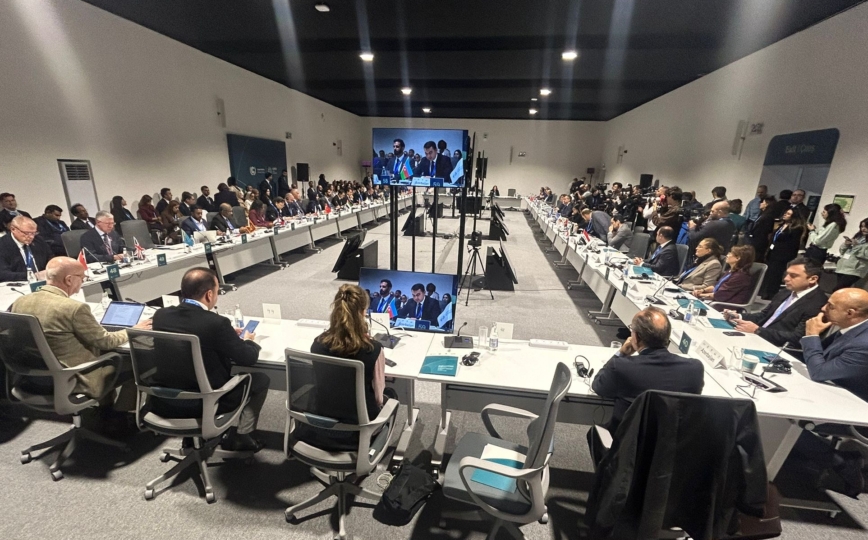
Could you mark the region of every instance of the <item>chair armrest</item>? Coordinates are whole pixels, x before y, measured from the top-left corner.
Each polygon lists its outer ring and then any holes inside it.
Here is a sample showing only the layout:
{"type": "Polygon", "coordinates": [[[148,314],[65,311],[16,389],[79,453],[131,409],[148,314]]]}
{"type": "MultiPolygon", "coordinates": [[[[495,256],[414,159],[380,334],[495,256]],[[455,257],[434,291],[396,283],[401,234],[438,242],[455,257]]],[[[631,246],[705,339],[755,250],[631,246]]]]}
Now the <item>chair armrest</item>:
{"type": "Polygon", "coordinates": [[[397,408],[400,404],[398,400],[393,399],[389,399],[384,405],[377,417],[361,427],[377,427],[384,424],[394,415],[397,408]]]}
{"type": "Polygon", "coordinates": [[[66,367],[61,371],[66,377],[62,382],[55,378],[54,385],[55,399],[57,403],[61,402],[63,396],[68,396],[73,392],[77,382],[75,375],[79,374],[84,375],[98,369],[111,366],[115,368],[113,377],[104,384],[102,394],[93,398],[99,400],[113,391],[116,387],[117,381],[120,375],[120,365],[121,359],[120,355],[114,352],[110,352],[99,357],[89,362],[72,367],[66,367]]]}
{"type": "Polygon", "coordinates": [[[868,439],[863,435],[853,426],[849,426],[849,430],[853,438],[864,444],[868,445],[868,439]]]}
{"type": "Polygon", "coordinates": [[[369,473],[372,467],[376,467],[390,447],[390,442],[396,426],[395,420],[397,409],[400,404],[398,400],[390,399],[384,405],[377,417],[372,421],[360,427],[359,438],[359,451],[356,468],[356,474],[361,476],[369,473]],[[371,447],[372,437],[379,426],[382,426],[391,420],[391,425],[382,429],[388,430],[387,437],[385,442],[379,451],[371,455],[373,449],[371,447]],[[362,461],[365,456],[367,458],[367,462],[362,461]]]}
{"type": "Polygon", "coordinates": [[[241,373],[234,376],[220,388],[204,395],[203,400],[202,436],[206,439],[210,439],[220,435],[230,426],[235,425],[248,401],[250,389],[252,382],[250,374],[246,373],[241,373]],[[245,387],[243,396],[237,409],[232,412],[229,418],[224,424],[223,429],[217,426],[215,420],[215,414],[217,410],[217,402],[226,394],[232,390],[239,384],[246,381],[247,383],[245,387]]]}
{"type": "MultiPolygon", "coordinates": [[[[517,469],[471,456],[466,456],[459,463],[459,475],[466,490],[476,505],[492,516],[509,521],[514,521],[522,515],[503,512],[484,502],[471,488],[470,481],[466,476],[464,470],[468,468],[472,468],[486,471],[514,479],[528,481],[537,476],[540,480],[539,489],[542,489],[542,468],[528,469],[517,469]]],[[[535,521],[546,511],[542,509],[540,516],[534,517],[528,515],[528,520],[520,520],[526,522],[535,521]]]]}
{"type": "Polygon", "coordinates": [[[62,372],[74,374],[85,374],[102,367],[113,364],[117,367],[119,366],[121,359],[120,355],[114,352],[110,352],[99,357],[89,362],[72,367],[65,367],[62,372]]]}
{"type": "Polygon", "coordinates": [[[533,420],[539,416],[523,409],[499,404],[488,404],[481,412],[481,416],[484,424],[489,434],[494,438],[503,439],[498,433],[491,422],[490,415],[494,415],[518,418],[523,418],[533,420]]]}
{"type": "Polygon", "coordinates": [[[715,309],[720,308],[726,308],[739,309],[746,310],[750,304],[739,304],[724,302],[710,302],[708,306],[715,308],[715,309]]]}

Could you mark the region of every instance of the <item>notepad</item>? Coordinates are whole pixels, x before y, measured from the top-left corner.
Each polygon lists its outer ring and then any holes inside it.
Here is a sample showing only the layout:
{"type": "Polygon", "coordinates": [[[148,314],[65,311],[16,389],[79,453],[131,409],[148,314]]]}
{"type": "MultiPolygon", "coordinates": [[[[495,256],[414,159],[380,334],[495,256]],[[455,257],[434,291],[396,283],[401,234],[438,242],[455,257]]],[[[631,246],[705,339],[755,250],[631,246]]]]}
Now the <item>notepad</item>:
{"type": "Polygon", "coordinates": [[[425,374],[447,376],[455,376],[457,370],[458,356],[426,356],[420,370],[420,374],[425,374]]]}
{"type": "Polygon", "coordinates": [[[714,328],[728,330],[732,330],[733,326],[728,322],[724,319],[713,319],[709,318],[708,321],[714,328]]]}
{"type": "MultiPolygon", "coordinates": [[[[518,452],[489,444],[486,444],[480,457],[480,459],[507,466],[516,469],[521,469],[527,457],[518,452]]],[[[516,480],[493,472],[476,469],[471,477],[471,481],[491,487],[498,490],[513,493],[516,489],[516,480]]]]}
{"type": "Polygon", "coordinates": [[[770,352],[753,349],[744,349],[743,352],[746,355],[751,355],[755,356],[760,359],[760,363],[766,364],[770,363],[770,359],[777,355],[775,352],[770,352]]]}
{"type": "Polygon", "coordinates": [[[653,274],[653,271],[647,268],[640,266],[636,266],[634,265],[630,268],[632,268],[632,273],[635,275],[649,275],[649,276],[653,274]]]}
{"type": "MultiPolygon", "coordinates": [[[[682,308],[686,308],[689,304],[690,300],[685,298],[677,298],[678,305],[682,308]]],[[[707,310],[711,309],[706,305],[699,301],[694,301],[694,305],[699,309],[703,309],[707,310]]]]}

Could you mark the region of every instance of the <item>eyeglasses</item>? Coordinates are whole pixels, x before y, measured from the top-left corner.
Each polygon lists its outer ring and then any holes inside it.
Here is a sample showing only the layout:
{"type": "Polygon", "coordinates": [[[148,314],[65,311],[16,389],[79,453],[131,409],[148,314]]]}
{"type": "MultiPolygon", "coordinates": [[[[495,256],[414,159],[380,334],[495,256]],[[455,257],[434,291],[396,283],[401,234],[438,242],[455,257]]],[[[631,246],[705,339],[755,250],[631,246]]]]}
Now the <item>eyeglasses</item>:
{"type": "Polygon", "coordinates": [[[20,233],[25,236],[29,236],[34,237],[38,235],[39,234],[37,230],[31,231],[26,231],[17,227],[15,227],[15,231],[16,230],[20,233]]]}

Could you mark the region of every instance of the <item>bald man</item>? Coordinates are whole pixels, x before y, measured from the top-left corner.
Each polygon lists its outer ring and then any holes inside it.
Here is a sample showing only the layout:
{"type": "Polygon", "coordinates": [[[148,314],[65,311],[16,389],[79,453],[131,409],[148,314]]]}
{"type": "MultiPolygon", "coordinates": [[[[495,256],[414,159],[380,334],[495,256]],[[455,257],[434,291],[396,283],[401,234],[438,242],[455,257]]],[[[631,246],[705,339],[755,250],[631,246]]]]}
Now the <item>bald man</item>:
{"type": "Polygon", "coordinates": [[[695,248],[701,240],[708,238],[714,238],[723,248],[723,252],[727,253],[731,247],[733,236],[735,232],[735,224],[729,219],[730,209],[730,204],[726,201],[720,201],[712,204],[709,218],[702,225],[698,225],[693,221],[688,222],[690,230],[689,235],[690,254],[695,253],[695,248]]]}
{"type": "MultiPolygon", "coordinates": [[[[84,269],[77,260],[67,257],[56,257],[49,261],[45,272],[47,284],[38,291],[17,299],[10,308],[11,312],[32,315],[39,320],[50,348],[63,366],[72,367],[95,360],[103,351],[112,351],[127,341],[126,331],[108,332],[96,320],[88,305],[70,298],[80,290],[85,276],[84,269]]],[[[107,366],[79,376],[75,391],[99,400],[110,389],[105,386],[114,380],[115,367],[107,366]]],[[[135,328],[150,328],[150,320],[136,324],[135,328]]],[[[132,401],[125,404],[127,410],[135,403],[133,392],[132,401]]],[[[131,381],[131,372],[125,378],[131,381]]],[[[118,380],[118,384],[126,381],[118,380]]]]}
{"type": "Polygon", "coordinates": [[[44,279],[44,271],[49,260],[54,256],[51,249],[45,241],[38,237],[38,226],[31,218],[22,215],[18,215],[10,221],[7,228],[9,233],[0,238],[0,281],[27,281],[27,270],[32,270],[36,275],[37,279],[44,279]]]}

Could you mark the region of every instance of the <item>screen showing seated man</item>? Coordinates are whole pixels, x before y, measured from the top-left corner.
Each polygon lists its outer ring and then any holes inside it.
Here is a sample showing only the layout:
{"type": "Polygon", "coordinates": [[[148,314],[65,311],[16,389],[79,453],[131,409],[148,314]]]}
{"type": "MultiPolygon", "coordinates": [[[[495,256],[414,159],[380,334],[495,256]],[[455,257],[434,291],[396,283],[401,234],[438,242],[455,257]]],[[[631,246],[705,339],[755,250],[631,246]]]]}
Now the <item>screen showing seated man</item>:
{"type": "Polygon", "coordinates": [[[362,268],[360,272],[359,286],[370,295],[370,312],[388,314],[391,328],[400,328],[412,330],[436,332],[451,332],[454,326],[455,306],[458,283],[458,275],[451,275],[362,268]]]}
{"type": "Polygon", "coordinates": [[[372,136],[373,148],[372,171],[379,183],[386,184],[408,186],[458,188],[463,187],[465,181],[464,162],[469,146],[469,139],[467,130],[449,130],[390,128],[374,128],[372,136]]]}

